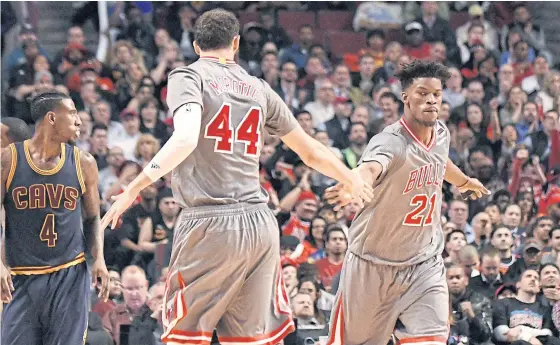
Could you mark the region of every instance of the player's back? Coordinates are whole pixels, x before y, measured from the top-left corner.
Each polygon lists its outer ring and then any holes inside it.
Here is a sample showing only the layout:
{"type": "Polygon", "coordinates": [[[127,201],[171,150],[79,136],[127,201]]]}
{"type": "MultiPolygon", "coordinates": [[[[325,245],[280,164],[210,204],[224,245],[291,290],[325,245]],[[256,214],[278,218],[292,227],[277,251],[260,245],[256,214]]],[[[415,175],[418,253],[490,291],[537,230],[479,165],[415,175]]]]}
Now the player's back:
{"type": "Polygon", "coordinates": [[[85,242],[82,229],[81,196],[86,191],[81,173],[77,149],[67,144],[62,144],[62,156],[57,166],[50,170],[39,169],[32,161],[28,146],[29,141],[9,145],[12,152],[12,167],[8,179],[4,203],[6,231],[6,260],[13,273],[26,275],[49,273],[84,261],[85,242]]]}
{"type": "Polygon", "coordinates": [[[444,244],[440,221],[442,192],[441,188],[444,178],[449,149],[450,135],[444,125],[438,121],[435,127],[435,139],[428,147],[415,138],[408,128],[403,119],[386,128],[383,132],[372,138],[362,157],[363,162],[374,160],[383,161],[385,157],[393,157],[386,173],[374,189],[375,197],[355,219],[350,229],[349,248],[353,253],[367,259],[381,264],[394,265],[411,265],[421,262],[442,252],[444,244]]]}
{"type": "Polygon", "coordinates": [[[201,127],[197,146],[191,155],[173,171],[172,183],[175,196],[183,207],[190,207],[239,203],[261,203],[268,201],[268,196],[259,184],[259,157],[263,142],[265,126],[273,132],[277,129],[283,134],[294,127],[291,114],[284,114],[280,121],[274,113],[278,113],[274,100],[271,102],[273,90],[263,81],[250,75],[241,67],[233,62],[222,59],[204,57],[189,66],[174,70],[170,75],[170,85],[173,78],[181,78],[180,87],[168,91],[168,103],[172,111],[187,103],[199,103],[203,106],[201,127]]]}

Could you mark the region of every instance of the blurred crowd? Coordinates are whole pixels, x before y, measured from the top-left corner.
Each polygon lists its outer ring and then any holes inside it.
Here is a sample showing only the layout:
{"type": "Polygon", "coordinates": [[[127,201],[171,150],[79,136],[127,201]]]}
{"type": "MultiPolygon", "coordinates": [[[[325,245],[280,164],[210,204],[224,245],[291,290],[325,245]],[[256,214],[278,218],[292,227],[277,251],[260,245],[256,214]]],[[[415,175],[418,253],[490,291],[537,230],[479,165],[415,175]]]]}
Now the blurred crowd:
{"type": "MultiPolygon", "coordinates": [[[[68,29],[66,46],[54,56],[47,54],[34,27],[26,22],[19,25],[18,47],[2,53],[2,117],[17,117],[32,125],[28,103],[35,94],[53,88],[71,95],[80,114],[82,131],[76,145],[94,155],[99,169],[103,213],[111,203],[111,197],[121,192],[139,173],[171,135],[174,121],[166,106],[167,76],[172,69],[193,63],[197,58],[192,46],[194,22],[202,12],[219,6],[237,12],[242,20],[242,44],[236,61],[252,75],[265,79],[284,100],[306,132],[331,149],[348,167],[355,168],[370,138],[398,120],[402,114],[401,87],[395,75],[411,59],[429,59],[448,65],[452,76],[445,86],[439,119],[447,124],[452,136],[450,159],[469,175],[480,179],[493,194],[477,201],[463,201],[455,188],[444,186],[442,227],[446,242],[444,254],[451,302],[449,344],[557,344],[560,324],[560,168],[560,74],[546,45],[546,32],[534,22],[529,8],[522,3],[474,2],[191,2],[115,2],[109,10],[110,31],[101,32],[109,41],[104,62],[85,46],[84,22],[98,18],[95,2],[78,9],[68,29]],[[288,10],[311,19],[300,25],[285,27],[277,19],[288,10]],[[349,16],[348,25],[326,22],[337,29],[327,30],[319,23],[330,14],[349,16]],[[526,339],[494,332],[502,325],[531,336],[526,339]],[[332,37],[351,37],[346,43],[332,37]]],[[[271,195],[269,204],[278,218],[284,280],[299,330],[286,343],[313,344],[326,333],[347,243],[348,228],[361,205],[352,203],[337,212],[323,201],[323,192],[336,182],[309,168],[276,137],[265,136],[260,158],[261,185],[271,195]]],[[[87,344],[158,344],[161,333],[161,305],[175,224],[180,210],[170,190],[170,175],[142,191],[136,203],[124,215],[116,230],[105,230],[105,255],[111,278],[111,299],[106,303],[93,298],[87,344]]]]}

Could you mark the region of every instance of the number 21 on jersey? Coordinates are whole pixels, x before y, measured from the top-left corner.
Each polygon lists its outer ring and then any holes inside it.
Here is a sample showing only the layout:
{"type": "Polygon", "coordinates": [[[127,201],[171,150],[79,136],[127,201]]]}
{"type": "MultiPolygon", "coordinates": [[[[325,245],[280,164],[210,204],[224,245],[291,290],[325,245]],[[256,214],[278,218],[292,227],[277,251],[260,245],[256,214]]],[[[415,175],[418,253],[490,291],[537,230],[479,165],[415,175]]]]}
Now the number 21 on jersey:
{"type": "Polygon", "coordinates": [[[204,137],[215,140],[214,152],[226,153],[233,154],[233,144],[238,141],[245,144],[244,154],[248,156],[257,156],[258,152],[258,145],[260,141],[260,121],[262,112],[260,107],[251,107],[235,130],[231,126],[231,117],[232,107],[230,103],[223,103],[218,111],[207,124],[204,133],[204,137]]]}
{"type": "Polygon", "coordinates": [[[431,225],[433,221],[433,214],[436,202],[436,193],[434,193],[429,197],[425,194],[418,194],[413,197],[410,202],[410,206],[416,207],[411,211],[407,213],[404,220],[402,224],[405,225],[418,227],[420,226],[431,225]]]}

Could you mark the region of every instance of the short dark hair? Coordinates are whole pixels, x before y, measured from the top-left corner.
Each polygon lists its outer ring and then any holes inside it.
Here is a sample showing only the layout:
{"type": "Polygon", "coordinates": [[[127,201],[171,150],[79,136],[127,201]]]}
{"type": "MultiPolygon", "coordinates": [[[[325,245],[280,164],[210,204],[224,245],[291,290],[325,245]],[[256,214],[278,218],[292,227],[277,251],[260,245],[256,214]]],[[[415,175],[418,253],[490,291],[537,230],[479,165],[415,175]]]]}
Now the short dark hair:
{"type": "Polygon", "coordinates": [[[338,232],[344,233],[343,234],[345,238],[347,242],[347,239],[348,241],[346,233],[341,225],[337,224],[332,224],[328,226],[324,234],[325,240],[326,242],[330,240],[330,237],[331,233],[338,232]]]}
{"type": "Polygon", "coordinates": [[[455,229],[453,230],[447,234],[445,241],[446,243],[450,241],[452,236],[454,233],[458,233],[462,234],[466,241],[466,235],[464,231],[459,229],[455,229]]]}
{"type": "Polygon", "coordinates": [[[396,95],[392,92],[384,92],[379,98],[380,100],[384,98],[390,98],[392,99],[394,103],[399,104],[400,102],[400,101],[396,95]]]}
{"type": "Polygon", "coordinates": [[[93,136],[96,130],[103,130],[108,131],[108,127],[104,124],[100,123],[95,123],[92,127],[91,131],[91,135],[93,136]]]}
{"type": "Polygon", "coordinates": [[[436,78],[440,80],[443,85],[450,77],[450,74],[447,67],[442,64],[436,62],[420,60],[413,60],[412,62],[404,66],[398,76],[402,86],[402,89],[405,90],[412,85],[415,79],[422,78],[436,78]]]}
{"type": "Polygon", "coordinates": [[[30,127],[22,120],[18,118],[10,117],[2,117],[0,120],[2,124],[6,125],[8,127],[8,131],[7,136],[14,142],[19,142],[24,141],[32,137],[32,131],[30,127]]]}
{"type": "Polygon", "coordinates": [[[500,253],[499,250],[493,247],[488,247],[484,249],[480,256],[481,262],[485,256],[491,258],[496,257],[500,257],[500,253]]]}
{"type": "Polygon", "coordinates": [[[240,28],[239,21],[233,13],[222,9],[215,9],[206,12],[198,18],[195,24],[195,30],[194,38],[201,50],[212,50],[226,48],[230,46],[235,36],[239,34],[240,28]]]}
{"type": "Polygon", "coordinates": [[[61,101],[65,99],[70,99],[70,97],[63,93],[55,91],[50,91],[38,95],[34,97],[31,101],[30,110],[32,119],[36,123],[42,120],[47,113],[55,110],[59,106],[61,101]]]}

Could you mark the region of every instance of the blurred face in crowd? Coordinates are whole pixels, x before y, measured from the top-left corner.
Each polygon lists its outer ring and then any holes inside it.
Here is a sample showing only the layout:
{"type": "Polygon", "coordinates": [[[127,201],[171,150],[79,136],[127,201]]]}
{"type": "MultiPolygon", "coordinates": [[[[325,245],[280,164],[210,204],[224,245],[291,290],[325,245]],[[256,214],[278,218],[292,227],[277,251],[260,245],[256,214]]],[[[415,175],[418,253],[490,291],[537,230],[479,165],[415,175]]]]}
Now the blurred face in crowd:
{"type": "Polygon", "coordinates": [[[122,118],[122,123],[125,130],[129,135],[133,135],[139,132],[140,123],[139,118],[138,116],[133,115],[129,115],[122,118]]]}
{"type": "Polygon", "coordinates": [[[479,43],[483,42],[483,40],[485,32],[484,28],[481,26],[477,25],[471,27],[468,32],[468,41],[471,45],[478,42],[479,43]]]}
{"type": "Polygon", "coordinates": [[[467,107],[467,120],[470,125],[476,128],[477,128],[482,125],[483,115],[482,110],[480,106],[477,104],[472,104],[467,107]]]}
{"type": "Polygon", "coordinates": [[[265,144],[261,150],[260,158],[260,162],[261,164],[265,164],[268,160],[274,153],[275,151],[274,146],[265,144]]]}
{"type": "Polygon", "coordinates": [[[519,226],[521,219],[521,210],[519,206],[515,204],[510,204],[512,205],[507,206],[503,215],[503,224],[508,227],[508,228],[513,229],[519,226]]]}
{"type": "Polygon", "coordinates": [[[318,202],[315,200],[309,199],[307,199],[300,202],[295,206],[295,210],[297,215],[301,220],[305,220],[308,221],[315,217],[318,207],[318,202]]]}
{"type": "Polygon", "coordinates": [[[555,111],[548,111],[544,116],[543,122],[542,122],[545,133],[551,133],[551,131],[555,128],[558,123],[559,114],[555,111]]]}
{"type": "Polygon", "coordinates": [[[273,15],[268,13],[265,13],[261,14],[261,24],[267,29],[271,29],[273,26],[274,28],[275,21],[273,15]]]}
{"type": "Polygon", "coordinates": [[[99,99],[100,97],[96,90],[96,86],[93,82],[89,82],[82,85],[80,91],[80,96],[81,98],[86,104],[91,105],[95,104],[99,99]]]}
{"type": "Polygon", "coordinates": [[[367,41],[368,46],[373,50],[377,52],[381,52],[385,46],[385,42],[384,38],[377,34],[373,34],[375,35],[370,36],[367,41]]]}
{"type": "Polygon", "coordinates": [[[399,113],[399,104],[391,97],[383,97],[381,98],[380,99],[380,105],[383,112],[383,114],[385,118],[389,118],[398,117],[399,113]]]}
{"type": "Polygon", "coordinates": [[[312,298],[309,294],[299,293],[293,298],[292,302],[294,313],[295,318],[310,318],[314,317],[314,310],[312,298]]]}
{"type": "Polygon", "coordinates": [[[88,112],[84,111],[80,111],[79,110],[78,115],[79,116],[81,121],[80,130],[80,139],[86,139],[90,137],[91,133],[92,126],[92,122],[91,117],[88,112]]]}
{"type": "Polygon", "coordinates": [[[97,123],[103,124],[107,126],[110,124],[111,118],[111,109],[109,105],[104,102],[100,102],[96,104],[95,105],[92,110],[92,114],[94,122],[97,123]]]}
{"type": "Polygon", "coordinates": [[[553,250],[557,252],[560,252],[560,230],[555,229],[554,231],[551,231],[550,236],[550,243],[549,243],[553,250]]]}
{"type": "Polygon", "coordinates": [[[494,233],[492,237],[491,242],[492,246],[501,251],[507,251],[511,249],[513,245],[513,237],[510,229],[503,227],[499,227],[494,233]]]}
{"type": "Polygon", "coordinates": [[[311,27],[303,26],[299,31],[299,40],[301,44],[305,46],[309,46],[312,44],[314,36],[311,27]]]}
{"type": "Polygon", "coordinates": [[[261,62],[261,68],[264,74],[265,73],[275,70],[278,68],[278,61],[276,55],[271,53],[264,55],[264,56],[261,62]]]}
{"type": "Polygon", "coordinates": [[[144,202],[145,201],[151,201],[156,199],[158,191],[157,187],[155,184],[151,184],[141,191],[140,194],[144,202]]]}
{"type": "Polygon", "coordinates": [[[297,120],[299,124],[302,128],[307,134],[311,134],[313,132],[313,128],[312,117],[310,113],[305,112],[298,115],[297,120]]]}
{"type": "Polygon", "coordinates": [[[547,89],[550,95],[556,97],[560,94],[560,73],[556,72],[552,72],[548,77],[550,82],[546,83],[548,85],[547,89]]]}
{"type": "Polygon", "coordinates": [[[479,212],[474,218],[473,216],[472,224],[474,232],[479,236],[486,238],[488,238],[489,237],[492,230],[491,222],[490,221],[490,217],[487,213],[483,212],[479,212]]]}
{"type": "Polygon", "coordinates": [[[405,37],[406,41],[409,45],[413,47],[417,47],[421,46],[424,41],[423,34],[422,30],[418,30],[414,29],[407,32],[405,37]]]}
{"type": "Polygon", "coordinates": [[[148,296],[148,282],[144,274],[140,272],[129,273],[125,273],[122,278],[122,282],[123,294],[124,302],[128,308],[135,312],[139,310],[146,304],[148,296]]]}
{"type": "Polygon", "coordinates": [[[517,205],[519,205],[521,209],[522,214],[528,214],[530,213],[533,206],[534,201],[534,197],[532,192],[522,192],[517,194],[517,205]]]}
{"type": "Polygon", "coordinates": [[[500,67],[499,74],[499,79],[508,83],[510,86],[513,85],[514,77],[514,72],[513,68],[511,64],[505,64],[500,67]]]}
{"type": "Polygon", "coordinates": [[[284,63],[282,67],[281,75],[281,79],[287,82],[291,83],[296,81],[298,77],[297,68],[295,64],[291,62],[287,63],[284,63]]]}
{"type": "Polygon", "coordinates": [[[485,95],[484,90],[482,83],[474,81],[475,82],[470,82],[467,88],[467,99],[471,102],[481,104],[483,100],[485,95]]]}
{"type": "Polygon", "coordinates": [[[520,280],[516,284],[518,290],[524,292],[528,294],[535,295],[539,293],[540,289],[539,279],[539,275],[537,271],[532,269],[530,270],[525,270],[522,274],[520,280]]]}
{"type": "Polygon", "coordinates": [[[103,129],[96,129],[92,134],[90,138],[90,146],[91,144],[90,151],[93,152],[102,152],[106,150],[108,145],[107,130],[103,129]]]}
{"type": "Polygon", "coordinates": [[[310,56],[313,56],[318,58],[323,61],[329,60],[328,59],[327,55],[323,47],[319,45],[314,45],[316,46],[313,46],[310,52],[310,56]]]}
{"type": "Polygon", "coordinates": [[[116,271],[110,269],[109,274],[109,292],[110,298],[116,298],[121,296],[122,294],[122,287],[120,273],[116,271]]]}
{"type": "Polygon", "coordinates": [[[45,71],[49,71],[50,66],[48,61],[46,57],[42,55],[38,55],[35,59],[33,65],[34,71],[37,72],[45,71]]]}
{"type": "Polygon", "coordinates": [[[375,63],[374,58],[368,55],[364,55],[360,60],[359,67],[360,73],[366,76],[370,76],[374,74],[375,68],[375,63]]]}
{"type": "Polygon", "coordinates": [[[551,231],[554,224],[553,220],[549,218],[540,218],[537,222],[537,223],[534,230],[534,235],[536,239],[542,242],[546,243],[549,241],[550,237],[550,231],[551,231]]]}
{"type": "Polygon", "coordinates": [[[456,225],[454,223],[450,222],[446,222],[443,226],[442,229],[445,237],[450,233],[453,231],[458,229],[456,225]]]}
{"type": "Polygon", "coordinates": [[[502,135],[502,139],[507,143],[516,143],[517,141],[518,136],[517,131],[514,125],[508,124],[503,129],[502,135]]]}
{"type": "Polygon", "coordinates": [[[449,119],[450,115],[450,105],[447,103],[442,103],[440,111],[438,115],[438,120],[442,121],[446,124],[449,119]]]}
{"type": "Polygon", "coordinates": [[[456,254],[460,249],[466,245],[466,238],[464,233],[459,230],[454,232],[450,235],[450,237],[448,242],[446,245],[446,250],[449,254],[454,253],[456,254]]]}
{"type": "Polygon", "coordinates": [[[428,1],[426,2],[422,2],[422,8],[424,16],[433,16],[438,14],[439,8],[437,2],[432,1],[428,1]]]}
{"type": "Polygon", "coordinates": [[[343,231],[333,231],[329,232],[327,241],[326,245],[326,249],[327,253],[335,255],[344,255],[346,251],[347,247],[347,240],[345,235],[343,231]]]}
{"type": "Polygon", "coordinates": [[[326,220],[328,224],[331,224],[336,222],[337,220],[336,214],[335,214],[334,210],[333,210],[329,208],[322,208],[319,212],[319,216],[326,220]]]}
{"type": "Polygon", "coordinates": [[[524,104],[523,111],[523,116],[524,120],[528,123],[530,123],[534,122],[537,118],[538,114],[538,110],[536,104],[532,102],[531,102],[524,104]]]}
{"type": "MultiPolygon", "coordinates": [[[[128,72],[128,76],[134,81],[138,81],[141,80],[144,75],[144,73],[138,64],[134,63],[130,63],[127,72],[128,72]]],[[[168,49],[166,46],[166,50],[168,49]]]]}
{"type": "Polygon", "coordinates": [[[149,290],[150,294],[149,299],[147,304],[152,312],[158,314],[162,311],[164,294],[165,294],[165,284],[161,283],[157,283],[149,290]]]}
{"type": "Polygon", "coordinates": [[[316,131],[314,137],[315,139],[327,147],[330,146],[329,141],[329,137],[327,132],[325,131],[316,131]]]}
{"type": "Polygon", "coordinates": [[[325,104],[334,102],[335,97],[334,88],[332,84],[329,80],[325,79],[320,85],[318,90],[316,90],[316,96],[317,100],[325,104]]]}
{"type": "Polygon", "coordinates": [[[542,257],[542,253],[539,249],[531,247],[532,248],[528,248],[524,249],[523,254],[523,259],[527,265],[528,266],[538,265],[542,257]]]}
{"type": "Polygon", "coordinates": [[[158,114],[158,107],[155,101],[151,101],[144,107],[143,107],[140,114],[144,122],[146,122],[151,123],[156,122],[158,114]]]}
{"type": "Polygon", "coordinates": [[[463,294],[466,290],[468,283],[468,278],[463,268],[458,266],[453,266],[446,270],[446,278],[448,287],[451,294],[455,296],[459,296],[463,294]]]}
{"type": "Polygon", "coordinates": [[[308,60],[306,64],[305,69],[308,75],[314,76],[317,77],[326,75],[326,71],[320,59],[317,57],[311,56],[308,60]]]}
{"type": "Polygon", "coordinates": [[[449,215],[450,221],[456,224],[461,228],[465,226],[468,216],[468,207],[466,203],[460,200],[453,200],[450,204],[449,215]]]}
{"type": "Polygon", "coordinates": [[[390,62],[395,63],[397,63],[399,59],[402,54],[402,46],[397,42],[390,42],[387,46],[385,52],[385,59],[390,62]]]}
{"type": "Polygon", "coordinates": [[[542,269],[540,273],[540,285],[544,288],[556,288],[557,283],[560,278],[560,272],[557,267],[556,267],[552,265],[547,265],[542,268],[542,269]]]}
{"type": "Polygon", "coordinates": [[[525,24],[531,20],[531,14],[526,7],[522,6],[519,6],[514,12],[514,21],[521,24],[525,24]]]}
{"type": "Polygon", "coordinates": [[[339,65],[335,68],[333,76],[333,81],[336,86],[340,88],[346,88],[351,86],[351,82],[350,73],[348,67],[347,67],[343,65],[339,65]]]}
{"type": "Polygon", "coordinates": [[[71,43],[84,44],[85,40],[85,36],[83,31],[81,27],[77,26],[72,26],[68,31],[67,43],[71,43]]]}
{"type": "Polygon", "coordinates": [[[537,56],[534,61],[533,65],[535,74],[539,76],[544,76],[550,71],[548,62],[547,61],[543,56],[537,56]]]}
{"type": "Polygon", "coordinates": [[[496,62],[494,58],[489,58],[482,62],[479,68],[479,72],[483,75],[488,77],[492,75],[496,72],[497,68],[496,62]]]}
{"type": "Polygon", "coordinates": [[[511,88],[509,96],[509,101],[512,105],[516,106],[518,104],[522,104],[526,102],[527,100],[527,96],[523,90],[520,87],[516,86],[511,88]]]}
{"type": "Polygon", "coordinates": [[[327,224],[325,220],[321,218],[316,218],[312,221],[311,226],[311,234],[313,238],[317,241],[322,242],[325,231],[327,224]]]}
{"type": "Polygon", "coordinates": [[[122,184],[127,185],[135,179],[139,174],[140,170],[137,164],[135,163],[133,164],[129,163],[121,170],[121,174],[118,177],[122,184]]]}
{"type": "Polygon", "coordinates": [[[159,28],[161,29],[157,29],[154,36],[154,40],[156,45],[160,49],[164,47],[169,43],[170,39],[169,33],[165,29],[159,28]]]}
{"type": "Polygon", "coordinates": [[[165,197],[160,200],[159,204],[159,208],[161,213],[163,217],[168,218],[172,218],[176,216],[180,210],[178,205],[173,197],[165,197]]]}
{"type": "Polygon", "coordinates": [[[500,261],[501,263],[499,255],[493,256],[483,255],[480,267],[481,274],[482,274],[490,281],[495,281],[498,277],[499,273],[500,261]]]}
{"type": "Polygon", "coordinates": [[[476,250],[477,249],[475,249],[473,254],[466,255],[462,255],[463,251],[469,247],[463,247],[463,248],[459,253],[458,259],[458,263],[465,268],[465,273],[469,278],[474,270],[478,270],[478,269],[480,265],[480,259],[476,250]]]}
{"type": "MultiPolygon", "coordinates": [[[[123,150],[119,147],[117,146],[113,146],[109,151],[108,158],[107,156],[107,161],[112,168],[117,168],[121,166],[124,161],[124,154],[123,150]]],[[[106,134],[106,130],[105,133],[105,140],[107,140],[106,134]]]]}
{"type": "Polygon", "coordinates": [[[310,295],[312,301],[314,302],[317,300],[318,296],[318,292],[314,283],[310,281],[306,281],[301,284],[300,290],[299,288],[298,293],[310,295]]]}
{"type": "Polygon", "coordinates": [[[288,287],[292,287],[297,285],[298,284],[297,275],[297,271],[296,267],[288,265],[288,266],[283,267],[282,271],[283,275],[283,279],[286,286],[288,287]]]}
{"type": "Polygon", "coordinates": [[[346,205],[343,209],[344,218],[348,220],[353,220],[355,216],[360,210],[361,209],[360,204],[356,201],[351,201],[350,203],[346,205]]]}
{"type": "Polygon", "coordinates": [[[275,43],[270,41],[264,44],[262,50],[263,54],[268,52],[275,53],[277,56],[278,50],[278,49],[275,43]]]}
{"type": "Polygon", "coordinates": [[[39,53],[39,50],[36,42],[34,41],[27,41],[25,45],[24,51],[24,55],[28,62],[31,63],[35,60],[39,53]]]}
{"type": "Polygon", "coordinates": [[[501,220],[501,214],[498,205],[492,204],[485,207],[485,212],[489,215],[492,226],[498,224],[501,220]]]}
{"type": "Polygon", "coordinates": [[[440,42],[437,42],[432,45],[431,52],[431,56],[432,60],[441,63],[445,62],[446,58],[446,48],[444,44],[440,42]]]}
{"type": "Polygon", "coordinates": [[[369,121],[369,116],[368,109],[364,106],[359,106],[354,109],[354,110],[351,116],[351,121],[354,122],[360,122],[365,124],[368,125],[369,121]]]}
{"type": "Polygon", "coordinates": [[[116,55],[118,62],[124,65],[128,64],[132,59],[132,53],[129,48],[128,46],[124,45],[121,46],[120,45],[116,51],[116,55]]]}

